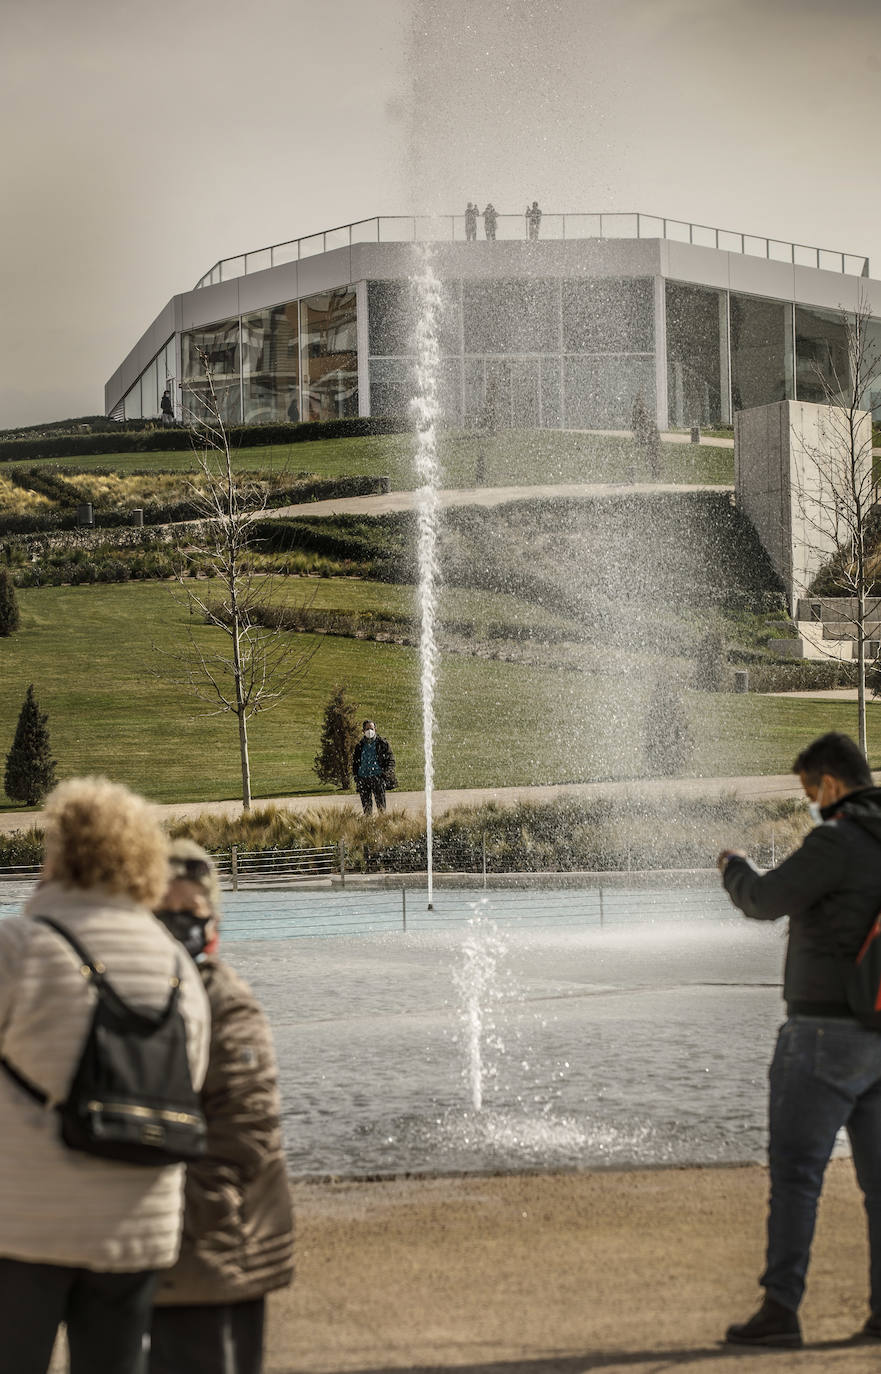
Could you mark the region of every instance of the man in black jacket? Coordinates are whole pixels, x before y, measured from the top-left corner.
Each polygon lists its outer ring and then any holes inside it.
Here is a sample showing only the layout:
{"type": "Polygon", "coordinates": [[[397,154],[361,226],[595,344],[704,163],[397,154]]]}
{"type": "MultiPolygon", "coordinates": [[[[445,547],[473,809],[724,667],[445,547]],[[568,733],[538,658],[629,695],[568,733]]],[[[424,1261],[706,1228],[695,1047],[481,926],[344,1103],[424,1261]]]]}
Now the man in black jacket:
{"type": "Polygon", "coordinates": [[[364,720],[363,733],[353,752],[352,771],[365,815],[372,814],[374,799],[378,812],[386,811],[386,788],[395,786],[395,761],[388,741],[377,735],[373,720],[364,720]]]}
{"type": "Polygon", "coordinates": [[[798,756],[792,769],[800,778],[816,824],[800,848],[776,868],[761,874],[742,853],[724,850],[718,861],[731,901],[749,918],[766,920],[790,917],[783,990],[787,1011],[770,1069],[769,1134],[770,1200],[763,1304],[749,1321],[730,1326],[725,1338],[731,1344],[798,1347],[802,1342],[798,1311],[803,1292],[823,1176],[840,1127],[848,1130],[857,1177],[865,1198],[870,1246],[870,1316],[859,1336],[881,1341],[881,1034],[856,1022],[845,997],[848,976],[881,904],[881,789],[875,787],[865,758],[849,736],[832,732],[817,739],[798,756]]]}

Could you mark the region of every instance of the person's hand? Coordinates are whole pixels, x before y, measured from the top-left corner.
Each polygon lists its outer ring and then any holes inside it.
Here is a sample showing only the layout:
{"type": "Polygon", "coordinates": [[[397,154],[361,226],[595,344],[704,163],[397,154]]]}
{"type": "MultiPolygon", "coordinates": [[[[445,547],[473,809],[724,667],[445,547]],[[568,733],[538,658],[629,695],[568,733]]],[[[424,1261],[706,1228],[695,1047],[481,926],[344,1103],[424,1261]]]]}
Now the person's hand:
{"type": "Polygon", "coordinates": [[[726,849],[721,851],[717,859],[717,866],[721,874],[724,874],[728,861],[733,857],[737,857],[746,858],[744,851],[726,849]]]}

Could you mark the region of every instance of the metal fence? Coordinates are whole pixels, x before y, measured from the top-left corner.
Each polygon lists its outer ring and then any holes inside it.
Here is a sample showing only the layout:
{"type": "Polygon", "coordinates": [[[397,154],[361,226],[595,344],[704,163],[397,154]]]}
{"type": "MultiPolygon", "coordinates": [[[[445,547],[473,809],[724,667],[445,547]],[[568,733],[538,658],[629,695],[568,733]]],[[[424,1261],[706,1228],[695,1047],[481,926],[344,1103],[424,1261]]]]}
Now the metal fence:
{"type": "Polygon", "coordinates": [[[343,846],[336,845],[308,848],[274,849],[258,851],[245,851],[233,844],[230,854],[213,855],[223,889],[236,891],[247,887],[290,886],[303,881],[326,879],[337,874],[345,877],[345,852],[343,846]]]}
{"type": "MultiPolygon", "coordinates": [[[[636,238],[664,239],[853,276],[869,276],[869,261],[866,256],[800,244],[668,218],[635,212],[602,214],[582,213],[543,213],[539,232],[541,240],[570,240],[636,238]]],[[[197,289],[338,249],[373,243],[462,242],[467,240],[464,215],[375,217],[247,252],[217,262],[196,284],[197,289]]],[[[505,241],[522,241],[530,238],[527,216],[500,214],[496,218],[495,239],[505,241]]]]}
{"type": "MultiPolygon", "coordinates": [[[[333,875],[345,876],[345,849],[343,845],[246,851],[233,844],[230,853],[212,854],[219,875],[221,888],[234,891],[247,887],[292,886],[299,882],[326,879],[333,875]]],[[[40,865],[0,866],[0,895],[4,884],[34,884],[41,870],[40,865]]]]}
{"type": "Polygon", "coordinates": [[[391,886],[312,892],[291,890],[238,892],[227,897],[224,904],[223,937],[225,941],[260,941],[305,938],[349,938],[459,932],[480,913],[504,931],[553,932],[595,931],[612,935],[634,927],[660,925],[683,928],[741,920],[714,873],[703,885],[679,887],[621,886],[609,875],[585,878],[583,887],[554,887],[555,875],[547,874],[544,888],[481,888],[478,876],[471,888],[435,886],[430,907],[423,881],[416,874],[391,886]]]}

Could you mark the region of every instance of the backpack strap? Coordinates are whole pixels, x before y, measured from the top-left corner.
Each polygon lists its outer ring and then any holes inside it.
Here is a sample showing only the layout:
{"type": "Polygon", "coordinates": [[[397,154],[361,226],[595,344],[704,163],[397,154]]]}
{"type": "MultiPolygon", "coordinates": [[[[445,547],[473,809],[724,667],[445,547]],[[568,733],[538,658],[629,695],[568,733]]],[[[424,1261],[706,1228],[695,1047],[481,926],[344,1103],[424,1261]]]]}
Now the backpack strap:
{"type": "Polygon", "coordinates": [[[39,1088],[11,1063],[4,1055],[0,1060],[0,1068],[26,1093],[40,1105],[45,1107],[49,1101],[49,1096],[44,1090],[39,1088]]]}
{"type": "Polygon", "coordinates": [[[117,1015],[124,1015],[141,1024],[145,1030],[163,1023],[173,1011],[180,993],[182,971],[180,961],[176,959],[174,975],[171,980],[171,991],[165,1006],[157,1013],[145,1013],[130,1006],[113,987],[106,977],[103,963],[94,960],[84,947],[68,929],[50,917],[38,916],[35,920],[49,927],[71,946],[81,962],[80,971],[93,985],[99,998],[117,1015]]]}
{"type": "MultiPolygon", "coordinates": [[[[97,995],[118,1015],[125,1015],[141,1025],[143,1029],[150,1029],[164,1022],[174,1009],[179,996],[181,984],[181,964],[177,959],[170,995],[164,1008],[157,1014],[149,1015],[128,1006],[105,977],[104,964],[94,960],[72,933],[54,919],[43,916],[33,918],[38,922],[49,927],[72,947],[80,960],[80,972],[94,985],[97,995]]],[[[36,1085],[4,1056],[0,1056],[0,1067],[21,1089],[42,1106],[49,1104],[49,1094],[36,1085]]]]}

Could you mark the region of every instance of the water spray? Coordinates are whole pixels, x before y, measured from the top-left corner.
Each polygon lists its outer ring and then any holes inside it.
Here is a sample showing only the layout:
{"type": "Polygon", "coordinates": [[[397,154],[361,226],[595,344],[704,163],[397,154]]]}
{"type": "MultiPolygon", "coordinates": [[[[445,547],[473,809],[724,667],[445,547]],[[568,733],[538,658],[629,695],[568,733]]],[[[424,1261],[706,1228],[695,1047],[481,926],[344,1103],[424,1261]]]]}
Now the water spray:
{"type": "Polygon", "coordinates": [[[437,647],[435,631],[438,575],[437,542],[439,469],[437,455],[437,434],[440,411],[438,383],[440,356],[438,334],[442,305],[441,284],[434,271],[431,244],[418,245],[418,268],[414,280],[416,308],[415,348],[416,392],[411,404],[416,426],[415,467],[420,486],[417,492],[417,538],[419,571],[420,639],[420,678],[423,722],[428,911],[433,910],[433,762],[434,704],[437,669],[437,647]]]}

